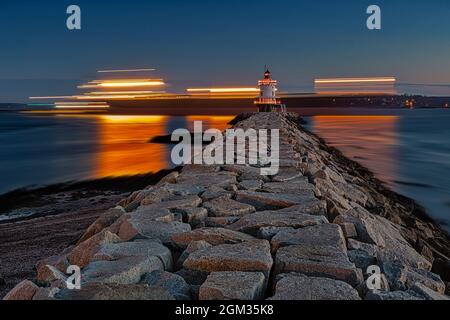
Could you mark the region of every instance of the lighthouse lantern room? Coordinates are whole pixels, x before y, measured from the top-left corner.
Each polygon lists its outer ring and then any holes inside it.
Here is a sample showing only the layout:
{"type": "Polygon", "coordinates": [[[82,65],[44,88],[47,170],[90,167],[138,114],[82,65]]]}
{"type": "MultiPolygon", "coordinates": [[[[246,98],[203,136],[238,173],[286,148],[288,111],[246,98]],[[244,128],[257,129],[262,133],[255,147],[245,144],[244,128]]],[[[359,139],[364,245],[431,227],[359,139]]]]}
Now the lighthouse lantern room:
{"type": "Polygon", "coordinates": [[[258,107],[258,112],[286,112],[286,108],[284,104],[281,104],[280,100],[276,99],[277,85],[277,81],[272,79],[270,71],[267,68],[264,74],[264,79],[259,81],[258,83],[260,90],[260,96],[256,99],[255,103],[258,107]]]}

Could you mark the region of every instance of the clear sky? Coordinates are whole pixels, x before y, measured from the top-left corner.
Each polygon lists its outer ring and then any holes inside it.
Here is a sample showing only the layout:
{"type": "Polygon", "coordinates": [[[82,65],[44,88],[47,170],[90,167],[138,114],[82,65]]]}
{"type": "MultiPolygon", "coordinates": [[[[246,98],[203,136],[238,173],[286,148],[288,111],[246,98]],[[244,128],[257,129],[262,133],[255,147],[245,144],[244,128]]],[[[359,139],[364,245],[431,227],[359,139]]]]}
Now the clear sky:
{"type": "Polygon", "coordinates": [[[150,1],[136,0],[0,0],[0,102],[27,101],[26,97],[33,95],[63,95],[76,93],[75,86],[81,82],[95,78],[97,69],[114,68],[154,67],[158,69],[156,75],[163,78],[173,86],[168,90],[179,91],[188,86],[221,85],[253,85],[261,75],[263,67],[266,63],[284,90],[311,91],[314,77],[369,76],[397,76],[399,83],[418,84],[420,86],[403,86],[409,90],[431,94],[450,94],[450,0],[347,0],[343,1],[309,0],[258,0],[229,0],[225,1],[177,0],[150,1]],[[366,27],[366,8],[371,4],[378,4],[382,11],[382,31],[369,31],[366,27]],[[66,27],[66,8],[72,4],[80,5],[82,12],[82,31],[69,31],[66,27]],[[420,84],[443,84],[447,86],[424,86],[420,84]]]}

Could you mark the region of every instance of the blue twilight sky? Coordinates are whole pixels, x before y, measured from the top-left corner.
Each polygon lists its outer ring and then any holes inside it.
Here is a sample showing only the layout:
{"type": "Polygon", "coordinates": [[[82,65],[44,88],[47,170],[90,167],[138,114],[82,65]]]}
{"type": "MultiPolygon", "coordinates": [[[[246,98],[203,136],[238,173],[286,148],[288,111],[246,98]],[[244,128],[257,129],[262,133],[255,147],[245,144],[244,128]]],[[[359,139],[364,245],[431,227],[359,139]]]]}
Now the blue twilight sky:
{"type": "Polygon", "coordinates": [[[0,0],[0,102],[26,101],[30,95],[63,95],[76,93],[75,85],[96,77],[96,70],[103,68],[117,68],[154,67],[159,70],[155,73],[171,84],[170,91],[179,91],[188,86],[221,85],[254,85],[265,64],[269,65],[282,90],[311,91],[313,79],[317,77],[362,76],[396,76],[400,83],[417,84],[401,86],[400,90],[430,94],[450,94],[450,0],[347,0],[343,1],[309,0],[261,0],[257,1],[231,0],[226,1],[176,0],[153,1],[133,0],[0,0]],[[378,4],[382,10],[382,31],[369,31],[366,27],[366,8],[371,4],[378,4]],[[80,5],[82,12],[82,31],[69,31],[66,27],[66,8],[72,4],[80,5]],[[422,86],[432,84],[440,86],[422,86]]]}

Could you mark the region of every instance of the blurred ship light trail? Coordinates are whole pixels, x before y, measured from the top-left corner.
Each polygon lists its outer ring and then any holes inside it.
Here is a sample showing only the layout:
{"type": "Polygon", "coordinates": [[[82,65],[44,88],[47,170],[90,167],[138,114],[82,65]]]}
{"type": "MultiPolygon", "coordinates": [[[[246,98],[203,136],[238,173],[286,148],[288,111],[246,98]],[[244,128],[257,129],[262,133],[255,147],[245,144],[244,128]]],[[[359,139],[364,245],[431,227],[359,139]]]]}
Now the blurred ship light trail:
{"type": "Polygon", "coordinates": [[[132,69],[114,70],[100,70],[96,72],[101,73],[118,73],[135,72],[144,72],[149,71],[153,71],[157,70],[152,68],[148,68],[146,69],[132,69]]]}
{"type": "Polygon", "coordinates": [[[390,83],[396,82],[396,78],[394,77],[369,77],[367,78],[341,78],[319,79],[315,79],[315,84],[334,84],[353,83],[357,84],[360,83],[381,83],[392,82],[390,83]]]}
{"type": "Polygon", "coordinates": [[[259,92],[260,89],[251,87],[252,88],[188,88],[187,91],[190,92],[200,92],[219,93],[237,93],[244,92],[242,93],[255,92],[259,92]]]}

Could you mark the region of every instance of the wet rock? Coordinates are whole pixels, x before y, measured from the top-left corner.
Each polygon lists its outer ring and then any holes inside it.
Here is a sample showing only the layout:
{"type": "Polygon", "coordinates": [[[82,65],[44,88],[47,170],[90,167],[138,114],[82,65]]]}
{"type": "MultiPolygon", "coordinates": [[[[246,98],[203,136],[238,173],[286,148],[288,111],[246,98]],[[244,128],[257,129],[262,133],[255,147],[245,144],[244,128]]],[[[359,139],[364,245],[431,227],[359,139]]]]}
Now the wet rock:
{"type": "Polygon", "coordinates": [[[268,210],[279,209],[295,205],[301,204],[305,202],[318,200],[316,198],[310,195],[305,195],[289,193],[270,193],[266,192],[246,191],[241,190],[236,192],[236,200],[240,202],[246,203],[253,206],[258,210],[268,210]]]}
{"type": "Polygon", "coordinates": [[[358,272],[354,264],[349,261],[346,253],[336,249],[335,247],[315,245],[303,246],[305,245],[292,245],[294,246],[283,247],[278,250],[275,257],[275,274],[294,272],[301,273],[310,276],[326,277],[347,282],[353,286],[356,286],[362,282],[361,276],[358,272]]]}
{"type": "Polygon", "coordinates": [[[207,278],[200,288],[199,293],[199,300],[259,300],[264,297],[265,285],[265,277],[263,273],[259,272],[224,271],[226,272],[212,272],[207,278]]]}
{"type": "Polygon", "coordinates": [[[190,287],[182,277],[173,273],[169,273],[164,271],[158,270],[151,272],[144,275],[140,283],[145,284],[152,286],[164,288],[167,292],[177,300],[191,300],[191,296],[190,287]]]}
{"type": "Polygon", "coordinates": [[[91,262],[82,272],[82,285],[92,282],[119,284],[135,284],[139,282],[144,274],[157,270],[164,270],[164,263],[156,256],[135,256],[109,261],[99,261],[91,262]]]}
{"type": "Polygon", "coordinates": [[[130,285],[98,283],[90,283],[82,286],[81,290],[73,290],[63,289],[55,295],[58,300],[76,300],[81,301],[92,300],[96,301],[97,300],[176,300],[165,288],[158,286],[151,286],[144,284],[134,284],[130,285]]]}
{"type": "Polygon", "coordinates": [[[108,244],[102,245],[92,258],[91,261],[104,261],[102,260],[111,261],[129,257],[137,256],[148,257],[157,257],[163,264],[165,270],[172,270],[173,266],[172,255],[169,249],[156,240],[150,240],[143,239],[139,240],[136,240],[132,242],[127,242],[108,244]]]}
{"type": "Polygon", "coordinates": [[[231,229],[237,231],[248,233],[256,236],[260,228],[267,227],[286,227],[299,228],[327,223],[327,219],[323,216],[294,213],[286,212],[288,213],[280,213],[276,211],[264,211],[247,215],[228,227],[231,229]]]}
{"type": "Polygon", "coordinates": [[[244,233],[238,232],[232,230],[220,228],[200,228],[188,232],[173,234],[172,237],[172,241],[177,248],[185,249],[190,243],[194,241],[198,241],[202,240],[207,242],[212,245],[228,244],[239,243],[247,241],[255,240],[255,238],[251,236],[244,233]]]}
{"type": "Polygon", "coordinates": [[[208,272],[221,271],[261,271],[267,276],[272,266],[273,262],[270,252],[270,245],[268,241],[264,240],[253,240],[235,244],[225,244],[206,249],[199,250],[189,255],[184,264],[184,268],[208,272]]]}
{"type": "Polygon", "coordinates": [[[256,211],[254,207],[250,205],[233,200],[225,196],[226,197],[220,197],[210,201],[203,203],[203,207],[207,209],[210,216],[216,217],[239,216],[255,212],[256,211]]]}
{"type": "Polygon", "coordinates": [[[272,300],[360,300],[358,293],[354,288],[345,282],[326,278],[310,277],[299,274],[292,273],[290,274],[283,274],[278,276],[275,289],[275,295],[269,299],[272,300]]]}
{"type": "Polygon", "coordinates": [[[328,224],[323,224],[299,229],[287,230],[279,232],[272,238],[271,242],[272,250],[275,251],[282,247],[293,245],[311,245],[330,246],[345,253],[347,250],[344,236],[341,229],[338,225],[326,223],[328,224]]]}
{"type": "Polygon", "coordinates": [[[123,241],[117,235],[105,229],[92,237],[76,246],[68,256],[68,260],[71,265],[76,265],[82,268],[88,264],[94,255],[100,248],[104,244],[113,243],[117,243],[123,241]]]}
{"type": "Polygon", "coordinates": [[[88,228],[78,242],[78,245],[111,225],[125,213],[125,210],[121,207],[116,207],[105,212],[90,226],[88,228]]]}
{"type": "Polygon", "coordinates": [[[4,300],[13,300],[17,301],[22,300],[32,300],[33,297],[39,289],[39,287],[37,286],[32,282],[28,280],[24,280],[17,285],[8,293],[6,295],[3,299],[4,300]]]}
{"type": "Polygon", "coordinates": [[[173,222],[169,222],[153,221],[149,223],[148,221],[136,220],[127,220],[121,225],[118,233],[119,237],[125,241],[127,241],[138,238],[159,239],[164,243],[162,244],[170,245],[171,241],[171,236],[178,233],[187,232],[191,230],[190,225],[185,223],[175,221],[173,222]]]}

